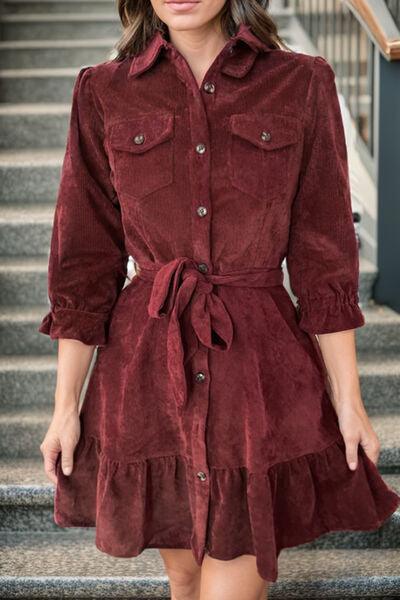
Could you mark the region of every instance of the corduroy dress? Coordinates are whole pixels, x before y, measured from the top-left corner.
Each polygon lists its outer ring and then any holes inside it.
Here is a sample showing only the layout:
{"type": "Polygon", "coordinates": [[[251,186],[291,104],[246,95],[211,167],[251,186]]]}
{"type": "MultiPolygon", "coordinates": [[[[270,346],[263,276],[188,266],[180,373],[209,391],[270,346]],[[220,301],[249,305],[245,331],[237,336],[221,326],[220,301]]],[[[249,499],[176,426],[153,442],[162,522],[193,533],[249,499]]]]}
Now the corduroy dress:
{"type": "Polygon", "coordinates": [[[58,454],[54,520],[61,527],[96,527],[96,547],[116,557],[135,557],[146,548],[191,548],[199,565],[206,553],[224,561],[246,553],[255,555],[260,576],[272,582],[278,578],[277,558],[282,548],[302,544],[332,530],[368,530],[378,528],[400,505],[400,496],[388,487],[360,445],[358,469],[350,471],[316,335],[361,327],[366,322],[358,304],[358,249],[352,218],[346,147],[333,69],[323,57],[278,49],[261,41],[247,25],[241,25],[212,63],[199,87],[185,58],[159,30],[139,56],[81,67],[74,85],[69,131],[56,205],[49,260],[48,288],[51,305],[38,330],[52,338],[73,338],[98,348],[80,414],[81,436],[75,449],[73,474],[64,476],[58,454]],[[282,264],[285,258],[296,305],[283,285],[282,264]],[[138,275],[127,278],[128,257],[135,260],[138,275]]]}

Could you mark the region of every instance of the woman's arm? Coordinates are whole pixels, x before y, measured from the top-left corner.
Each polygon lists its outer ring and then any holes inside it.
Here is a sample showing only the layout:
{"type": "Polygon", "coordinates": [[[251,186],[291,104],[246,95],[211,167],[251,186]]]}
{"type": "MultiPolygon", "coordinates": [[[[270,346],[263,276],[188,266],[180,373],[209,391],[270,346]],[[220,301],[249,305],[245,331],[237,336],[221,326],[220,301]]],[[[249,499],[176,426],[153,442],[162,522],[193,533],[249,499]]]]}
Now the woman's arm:
{"type": "Polygon", "coordinates": [[[332,333],[319,334],[318,339],[328,375],[332,403],[338,416],[339,425],[346,447],[346,457],[349,467],[353,470],[357,468],[357,450],[359,442],[368,456],[376,465],[379,457],[380,445],[377,435],[373,429],[362,400],[357,363],[355,337],[354,329],[332,333]]]}
{"type": "Polygon", "coordinates": [[[74,84],[69,128],[55,210],[50,250],[48,274],[48,294],[51,308],[43,319],[38,330],[52,339],[58,339],[58,363],[54,413],[49,429],[40,447],[44,456],[45,470],[51,480],[56,483],[55,466],[57,455],[61,449],[61,466],[66,476],[72,472],[73,451],[80,437],[80,426],[78,408],[80,395],[91,361],[95,346],[107,346],[110,321],[114,305],[126,280],[129,255],[125,247],[125,238],[119,201],[110,176],[110,166],[104,144],[104,118],[101,104],[95,92],[95,67],[81,67],[74,84]]]}
{"type": "Polygon", "coordinates": [[[82,389],[93,357],[95,346],[89,346],[76,339],[59,339],[58,348],[57,376],[53,416],[47,432],[40,446],[44,461],[44,469],[50,480],[56,483],[55,464],[58,454],[61,450],[61,466],[64,474],[69,475],[73,468],[73,453],[80,436],[79,401],[82,389]]]}

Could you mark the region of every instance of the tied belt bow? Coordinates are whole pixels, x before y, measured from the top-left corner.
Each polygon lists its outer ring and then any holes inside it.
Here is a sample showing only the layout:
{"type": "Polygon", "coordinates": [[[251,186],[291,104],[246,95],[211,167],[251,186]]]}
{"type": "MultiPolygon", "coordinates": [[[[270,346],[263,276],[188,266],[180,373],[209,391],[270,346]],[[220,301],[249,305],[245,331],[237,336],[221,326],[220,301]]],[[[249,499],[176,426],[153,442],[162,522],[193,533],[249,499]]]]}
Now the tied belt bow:
{"type": "Polygon", "coordinates": [[[187,384],[185,374],[185,365],[197,350],[199,341],[205,346],[213,350],[225,351],[230,349],[233,338],[233,325],[231,317],[224,302],[213,290],[215,285],[246,287],[266,287],[283,285],[283,272],[281,268],[255,268],[247,270],[238,270],[222,274],[211,274],[200,272],[195,261],[187,257],[178,257],[158,268],[147,269],[137,266],[137,276],[153,283],[148,309],[149,315],[154,318],[164,318],[170,316],[167,333],[167,365],[178,407],[183,407],[187,400],[187,384]]]}

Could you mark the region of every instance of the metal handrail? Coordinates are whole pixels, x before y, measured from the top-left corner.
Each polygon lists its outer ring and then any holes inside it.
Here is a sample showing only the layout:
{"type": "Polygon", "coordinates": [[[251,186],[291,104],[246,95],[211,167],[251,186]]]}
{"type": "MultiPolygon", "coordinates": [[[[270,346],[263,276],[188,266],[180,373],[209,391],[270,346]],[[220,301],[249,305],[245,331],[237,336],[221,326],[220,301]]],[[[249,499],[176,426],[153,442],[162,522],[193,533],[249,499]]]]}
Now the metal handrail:
{"type": "Polygon", "coordinates": [[[378,46],[383,56],[388,60],[400,60],[400,0],[385,0],[343,0],[365,29],[368,34],[378,46]]]}

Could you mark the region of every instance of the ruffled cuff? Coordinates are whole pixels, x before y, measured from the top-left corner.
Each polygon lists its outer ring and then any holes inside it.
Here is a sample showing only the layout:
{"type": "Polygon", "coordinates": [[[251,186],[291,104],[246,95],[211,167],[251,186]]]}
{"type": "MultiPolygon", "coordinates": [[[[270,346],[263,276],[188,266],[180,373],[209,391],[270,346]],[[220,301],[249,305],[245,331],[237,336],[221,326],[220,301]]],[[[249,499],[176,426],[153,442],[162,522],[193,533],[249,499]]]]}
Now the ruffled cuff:
{"type": "Polygon", "coordinates": [[[39,332],[50,336],[52,340],[60,338],[76,339],[87,345],[97,345],[102,346],[106,345],[107,341],[106,325],[108,320],[108,314],[102,313],[96,313],[72,309],[55,307],[45,315],[38,329],[39,332]]]}
{"type": "Polygon", "coordinates": [[[309,333],[316,334],[320,334],[336,332],[357,328],[365,325],[365,317],[359,306],[359,296],[357,291],[350,291],[338,290],[334,293],[326,294],[307,294],[298,298],[296,307],[299,315],[298,323],[300,328],[309,333]]]}

